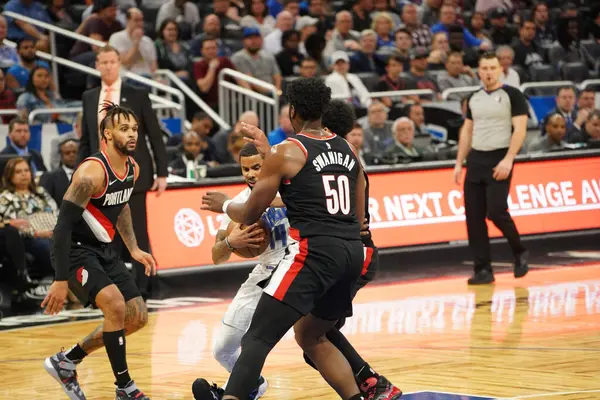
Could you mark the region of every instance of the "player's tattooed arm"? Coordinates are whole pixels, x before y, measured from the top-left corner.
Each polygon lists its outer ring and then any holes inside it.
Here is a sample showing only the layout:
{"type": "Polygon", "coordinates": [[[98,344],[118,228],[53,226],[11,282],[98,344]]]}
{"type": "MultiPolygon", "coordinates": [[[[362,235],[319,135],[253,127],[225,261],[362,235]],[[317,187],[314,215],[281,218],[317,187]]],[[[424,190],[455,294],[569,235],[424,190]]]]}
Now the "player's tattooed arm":
{"type": "Polygon", "coordinates": [[[80,207],[85,208],[93,195],[102,191],[105,184],[105,175],[103,170],[99,163],[93,161],[89,161],[82,164],[77,170],[74,175],[71,183],[64,196],[63,200],[69,201],[74,204],[80,207]]]}
{"type": "Polygon", "coordinates": [[[131,252],[138,249],[138,245],[132,225],[131,210],[128,203],[122,210],[119,216],[117,223],[117,228],[127,249],[131,252]]]}
{"type": "Polygon", "coordinates": [[[212,248],[212,260],[215,265],[223,263],[229,260],[231,255],[232,251],[226,244],[225,239],[227,236],[227,230],[219,230],[217,233],[215,243],[212,248]]]}

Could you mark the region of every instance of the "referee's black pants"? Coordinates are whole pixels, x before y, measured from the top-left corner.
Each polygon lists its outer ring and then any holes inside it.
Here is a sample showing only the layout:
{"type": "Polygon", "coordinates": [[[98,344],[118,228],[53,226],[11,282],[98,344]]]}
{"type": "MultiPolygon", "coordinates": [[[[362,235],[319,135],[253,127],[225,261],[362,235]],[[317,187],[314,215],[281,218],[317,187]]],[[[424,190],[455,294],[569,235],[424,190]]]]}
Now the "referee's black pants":
{"type": "Polygon", "coordinates": [[[480,151],[472,150],[467,159],[467,171],[464,186],[464,197],[466,220],[469,243],[474,259],[476,273],[482,270],[491,270],[491,254],[488,230],[486,222],[487,217],[501,231],[508,242],[515,258],[526,250],[521,243],[520,236],[513,220],[509,213],[507,200],[510,188],[512,174],[505,180],[497,180],[493,178],[493,169],[506,155],[507,149],[500,149],[491,151],[480,151]]]}

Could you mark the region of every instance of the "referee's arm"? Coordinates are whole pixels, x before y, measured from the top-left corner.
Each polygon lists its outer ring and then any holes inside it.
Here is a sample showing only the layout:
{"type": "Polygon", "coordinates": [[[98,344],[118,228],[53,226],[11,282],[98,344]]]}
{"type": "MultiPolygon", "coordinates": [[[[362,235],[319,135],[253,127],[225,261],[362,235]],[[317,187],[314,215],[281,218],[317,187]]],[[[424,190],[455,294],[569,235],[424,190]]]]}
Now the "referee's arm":
{"type": "Polygon", "coordinates": [[[467,156],[471,149],[472,138],[473,134],[473,124],[472,117],[470,113],[470,108],[468,108],[467,115],[460,132],[458,149],[454,172],[454,180],[456,184],[460,184],[460,179],[462,174],[462,170],[463,164],[467,156]]]}
{"type": "Polygon", "coordinates": [[[493,177],[497,180],[504,180],[508,178],[512,170],[514,160],[521,148],[526,137],[527,122],[529,110],[526,97],[518,90],[512,87],[507,90],[511,103],[511,111],[513,131],[507,153],[505,157],[494,169],[493,177]]]}

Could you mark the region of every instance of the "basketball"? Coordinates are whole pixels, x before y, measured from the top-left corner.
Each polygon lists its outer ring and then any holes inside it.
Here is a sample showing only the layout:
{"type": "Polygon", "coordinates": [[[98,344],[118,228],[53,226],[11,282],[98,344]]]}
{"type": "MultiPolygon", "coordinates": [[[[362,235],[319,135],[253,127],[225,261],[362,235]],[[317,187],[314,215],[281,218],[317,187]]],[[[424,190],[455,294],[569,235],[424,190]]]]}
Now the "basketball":
{"type": "MultiPolygon", "coordinates": [[[[262,227],[264,239],[260,244],[260,248],[237,248],[233,250],[233,253],[243,258],[253,258],[258,256],[264,252],[267,248],[269,244],[270,240],[270,231],[265,227],[263,222],[258,223],[261,229],[262,227]]],[[[238,223],[231,221],[227,229],[227,235],[229,235],[234,228],[238,223]]],[[[241,223],[241,227],[242,231],[248,227],[242,224],[241,223]]]]}

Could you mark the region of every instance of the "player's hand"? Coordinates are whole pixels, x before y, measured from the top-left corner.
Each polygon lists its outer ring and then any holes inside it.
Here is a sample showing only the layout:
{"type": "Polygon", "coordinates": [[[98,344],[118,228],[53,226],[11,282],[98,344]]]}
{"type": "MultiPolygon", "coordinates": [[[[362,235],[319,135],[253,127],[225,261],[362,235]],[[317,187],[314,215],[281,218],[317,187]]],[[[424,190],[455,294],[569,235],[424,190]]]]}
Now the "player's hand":
{"type": "Polygon", "coordinates": [[[13,219],[8,223],[12,226],[18,229],[19,230],[25,230],[29,228],[30,226],[29,221],[25,219],[13,219]]]}
{"type": "Polygon", "coordinates": [[[144,265],[145,269],[145,275],[150,276],[156,275],[156,262],[152,255],[146,252],[145,252],[138,248],[131,253],[131,257],[135,260],[139,262],[144,265]]]}
{"type": "Polygon", "coordinates": [[[36,237],[38,238],[47,239],[51,239],[53,236],[53,231],[49,230],[44,230],[46,231],[40,231],[36,232],[36,237]]]}
{"type": "Polygon", "coordinates": [[[458,163],[455,166],[453,174],[454,180],[454,182],[458,185],[460,185],[461,181],[462,173],[462,164],[458,163]]]}
{"type": "Polygon", "coordinates": [[[68,281],[54,281],[50,287],[47,295],[41,304],[41,308],[46,307],[45,314],[52,315],[56,315],[62,310],[68,295],[68,281]]]}
{"type": "Polygon", "coordinates": [[[244,140],[255,145],[260,154],[264,157],[270,150],[271,145],[270,147],[267,137],[264,132],[257,127],[252,125],[247,124],[242,122],[240,132],[245,135],[244,140]]]}
{"type": "Polygon", "coordinates": [[[505,158],[504,159],[500,161],[494,169],[493,178],[497,180],[504,180],[508,178],[512,169],[513,163],[512,159],[505,158]]]}
{"type": "Polygon", "coordinates": [[[151,191],[157,191],[157,197],[158,197],[166,190],[167,186],[167,178],[165,177],[157,177],[154,182],[152,188],[151,186],[151,191]]]}
{"type": "Polygon", "coordinates": [[[365,236],[368,235],[369,227],[368,219],[366,218],[364,218],[364,220],[361,226],[361,233],[360,231],[361,236],[365,236]]]}
{"type": "Polygon", "coordinates": [[[264,240],[263,230],[262,230],[257,222],[245,228],[244,230],[240,229],[240,224],[235,225],[231,233],[229,234],[228,239],[229,244],[234,248],[260,248],[260,245],[264,240]]]}
{"type": "Polygon", "coordinates": [[[228,196],[223,193],[219,192],[212,191],[206,193],[202,198],[202,203],[201,210],[207,210],[218,213],[223,213],[223,204],[229,199],[228,196]]]}

